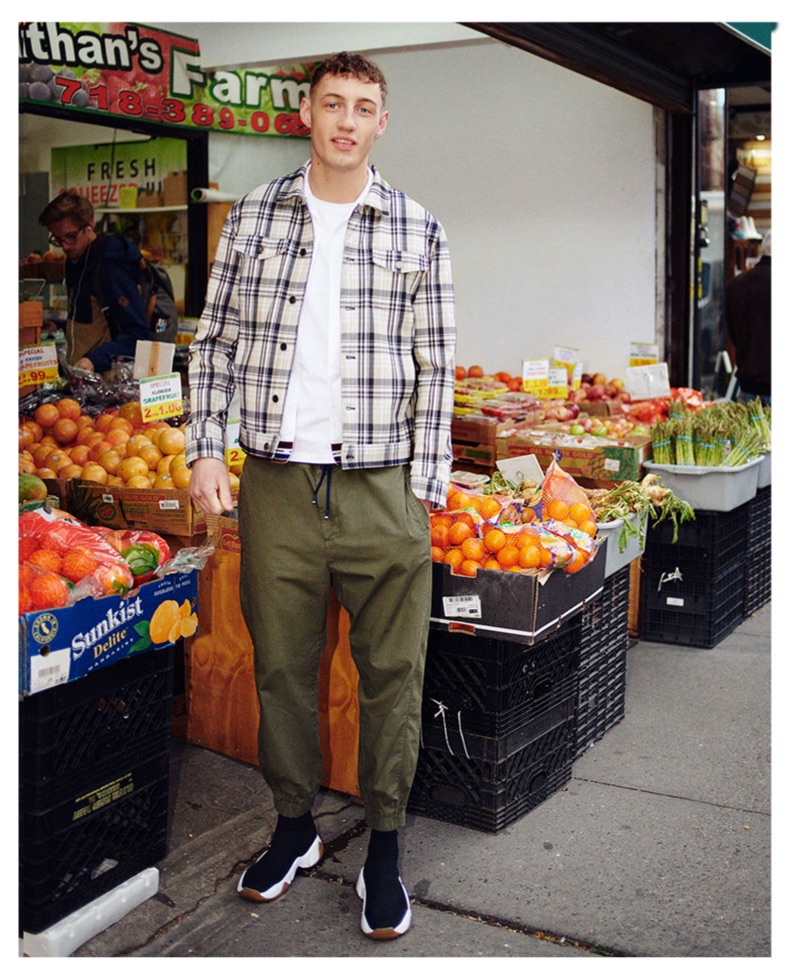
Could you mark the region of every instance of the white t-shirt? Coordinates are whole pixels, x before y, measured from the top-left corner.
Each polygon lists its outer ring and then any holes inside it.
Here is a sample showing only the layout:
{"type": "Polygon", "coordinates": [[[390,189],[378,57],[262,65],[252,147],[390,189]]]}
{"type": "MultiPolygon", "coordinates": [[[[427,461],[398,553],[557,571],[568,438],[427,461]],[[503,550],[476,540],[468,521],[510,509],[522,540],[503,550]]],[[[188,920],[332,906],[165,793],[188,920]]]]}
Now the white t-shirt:
{"type": "Polygon", "coordinates": [[[332,445],[341,443],[340,292],[344,244],[347,224],[356,206],[366,197],[371,183],[371,176],[357,201],[343,204],[323,201],[314,197],[306,177],[305,195],[314,226],[314,245],[308,280],[298,327],[298,337],[282,420],[280,440],[293,443],[290,461],[320,464],[333,463],[332,445]]]}

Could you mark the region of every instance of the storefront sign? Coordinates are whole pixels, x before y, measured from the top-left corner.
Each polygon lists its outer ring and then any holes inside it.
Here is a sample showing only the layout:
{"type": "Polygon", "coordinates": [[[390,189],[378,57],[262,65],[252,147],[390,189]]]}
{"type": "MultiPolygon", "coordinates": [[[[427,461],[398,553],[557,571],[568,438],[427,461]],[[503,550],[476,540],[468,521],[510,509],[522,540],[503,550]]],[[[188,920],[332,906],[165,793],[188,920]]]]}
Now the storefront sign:
{"type": "Polygon", "coordinates": [[[308,131],[299,118],[300,98],[309,91],[312,63],[286,67],[210,70],[202,69],[198,40],[141,25],[125,23],[25,22],[19,24],[20,103],[47,104],[80,114],[102,114],[196,129],[230,132],[244,135],[307,136],[308,131]]]}

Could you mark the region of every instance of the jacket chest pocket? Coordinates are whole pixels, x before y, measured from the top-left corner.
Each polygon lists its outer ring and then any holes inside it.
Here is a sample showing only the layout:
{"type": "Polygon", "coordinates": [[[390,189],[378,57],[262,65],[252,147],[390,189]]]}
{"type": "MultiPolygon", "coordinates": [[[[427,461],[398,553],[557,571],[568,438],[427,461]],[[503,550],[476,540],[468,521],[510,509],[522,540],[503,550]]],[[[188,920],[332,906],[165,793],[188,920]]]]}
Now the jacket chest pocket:
{"type": "Polygon", "coordinates": [[[289,252],[289,243],[287,239],[276,239],[255,235],[241,235],[234,240],[233,247],[242,259],[242,276],[267,277],[274,280],[279,278],[280,271],[289,252]]]}
{"type": "Polygon", "coordinates": [[[393,305],[396,309],[406,308],[412,303],[420,282],[429,268],[429,260],[427,255],[415,252],[395,250],[377,250],[372,250],[372,269],[374,294],[378,299],[382,298],[393,305]]]}

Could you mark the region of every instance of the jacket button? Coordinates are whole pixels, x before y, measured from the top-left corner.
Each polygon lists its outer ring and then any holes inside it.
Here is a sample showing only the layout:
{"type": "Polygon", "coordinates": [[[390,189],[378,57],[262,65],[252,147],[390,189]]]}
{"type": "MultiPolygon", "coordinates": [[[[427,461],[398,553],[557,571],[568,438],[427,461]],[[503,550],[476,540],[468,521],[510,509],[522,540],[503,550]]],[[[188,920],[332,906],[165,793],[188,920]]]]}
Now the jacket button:
{"type": "Polygon", "coordinates": [[[274,394],[271,399],[273,403],[277,403],[279,400],[279,396],[276,394],[274,394]]]}
{"type": "Polygon", "coordinates": [[[289,301],[290,304],[292,304],[296,303],[296,298],[295,296],[291,296],[288,301],[289,301]]]}

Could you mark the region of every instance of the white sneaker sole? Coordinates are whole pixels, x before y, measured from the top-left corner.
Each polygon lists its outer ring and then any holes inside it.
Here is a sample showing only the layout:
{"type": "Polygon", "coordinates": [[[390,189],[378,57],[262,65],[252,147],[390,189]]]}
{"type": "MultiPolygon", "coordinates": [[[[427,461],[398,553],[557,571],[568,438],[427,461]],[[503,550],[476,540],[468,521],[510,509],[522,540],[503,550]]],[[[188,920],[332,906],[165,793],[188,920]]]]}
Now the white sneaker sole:
{"type": "MultiPolygon", "coordinates": [[[[298,870],[311,868],[323,857],[324,847],[321,839],[317,836],[308,851],[296,859],[290,867],[283,878],[262,893],[251,887],[247,887],[243,884],[247,871],[242,874],[237,885],[237,892],[244,899],[257,902],[269,902],[281,897],[288,889],[292,883],[298,870]]],[[[258,860],[266,854],[265,850],[258,860]]]]}
{"type": "Polygon", "coordinates": [[[356,893],[362,901],[361,930],[368,937],[377,940],[388,940],[396,938],[406,933],[411,926],[412,914],[408,894],[401,880],[400,884],[407,904],[407,910],[400,922],[393,927],[381,927],[377,929],[373,929],[368,922],[366,916],[366,887],[362,868],[359,874],[356,885],[356,893]]]}

